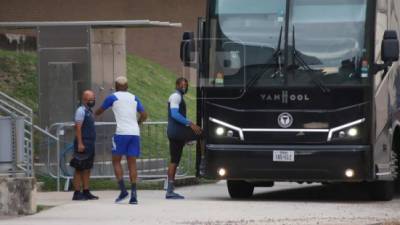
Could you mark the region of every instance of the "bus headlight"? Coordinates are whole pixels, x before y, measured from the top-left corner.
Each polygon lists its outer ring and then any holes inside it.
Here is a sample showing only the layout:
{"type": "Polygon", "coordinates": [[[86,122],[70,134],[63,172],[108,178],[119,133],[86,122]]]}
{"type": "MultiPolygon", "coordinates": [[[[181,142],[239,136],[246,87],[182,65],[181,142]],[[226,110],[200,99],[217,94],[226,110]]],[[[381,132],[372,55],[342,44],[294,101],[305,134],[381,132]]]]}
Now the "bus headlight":
{"type": "Polygon", "coordinates": [[[355,173],[353,169],[347,169],[345,172],[346,177],[351,178],[353,177],[355,173]]]}
{"type": "Polygon", "coordinates": [[[220,168],[218,171],[218,173],[220,177],[224,177],[226,174],[226,170],[224,168],[220,168]]]}
{"type": "Polygon", "coordinates": [[[217,127],[215,131],[215,132],[217,136],[221,136],[225,133],[225,129],[222,127],[217,127]]]}
{"type": "Polygon", "coordinates": [[[356,128],[353,128],[349,129],[347,133],[350,137],[354,137],[358,135],[358,129],[356,128]]]}
{"type": "Polygon", "coordinates": [[[243,130],[240,128],[220,120],[210,117],[210,121],[214,123],[214,124],[218,126],[211,126],[210,130],[210,134],[214,133],[215,136],[222,138],[226,138],[239,139],[242,141],[244,141],[244,137],[243,130]]]}
{"type": "Polygon", "coordinates": [[[350,127],[352,128],[345,129],[338,131],[337,132],[333,134],[333,139],[338,140],[353,140],[359,138],[360,138],[361,132],[359,128],[360,127],[350,127]]]}

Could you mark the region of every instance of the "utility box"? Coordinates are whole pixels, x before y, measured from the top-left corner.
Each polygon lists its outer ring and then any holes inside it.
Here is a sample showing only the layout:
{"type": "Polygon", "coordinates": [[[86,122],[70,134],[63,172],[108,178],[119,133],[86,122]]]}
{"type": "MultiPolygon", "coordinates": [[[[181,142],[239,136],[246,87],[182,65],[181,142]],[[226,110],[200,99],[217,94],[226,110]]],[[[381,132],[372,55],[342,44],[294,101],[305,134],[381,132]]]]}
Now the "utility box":
{"type": "MultiPolygon", "coordinates": [[[[38,28],[39,80],[39,87],[40,93],[39,97],[40,125],[45,128],[49,128],[52,124],[73,121],[75,109],[79,106],[82,92],[87,89],[93,90],[96,95],[96,99],[99,104],[110,94],[114,91],[114,82],[116,77],[121,76],[126,76],[126,59],[125,28],[94,28],[90,26],[47,26],[38,28]]],[[[113,121],[113,117],[112,113],[108,112],[102,118],[103,121],[113,121]]]]}
{"type": "Polygon", "coordinates": [[[17,165],[24,161],[25,154],[24,141],[24,117],[18,117],[14,118],[10,117],[0,117],[0,174],[8,174],[13,171],[18,171],[17,165]]]}
{"type": "Polygon", "coordinates": [[[10,117],[0,117],[0,144],[1,142],[0,149],[0,173],[5,173],[12,169],[13,158],[12,153],[13,149],[12,140],[12,122],[10,117]]]}

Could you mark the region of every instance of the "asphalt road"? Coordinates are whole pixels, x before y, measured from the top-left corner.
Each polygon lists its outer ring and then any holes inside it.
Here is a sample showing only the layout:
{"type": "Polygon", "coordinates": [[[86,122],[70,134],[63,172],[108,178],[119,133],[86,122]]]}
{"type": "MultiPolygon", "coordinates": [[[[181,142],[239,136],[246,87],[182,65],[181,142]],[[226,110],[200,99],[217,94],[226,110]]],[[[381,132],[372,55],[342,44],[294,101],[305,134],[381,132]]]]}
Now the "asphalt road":
{"type": "MultiPolygon", "coordinates": [[[[55,205],[55,207],[41,212],[35,215],[16,218],[4,218],[0,221],[0,225],[90,225],[104,224],[108,225],[139,224],[166,224],[213,225],[218,224],[229,225],[256,224],[285,224],[290,225],[294,224],[354,225],[381,224],[385,222],[396,221],[400,222],[400,196],[389,202],[374,202],[368,199],[368,195],[364,190],[354,186],[332,185],[327,186],[313,185],[302,185],[287,183],[278,183],[272,188],[256,188],[253,198],[245,200],[231,200],[228,195],[225,182],[221,182],[214,184],[185,187],[176,190],[186,196],[186,200],[164,200],[164,191],[139,191],[139,205],[134,206],[126,203],[114,205],[113,200],[118,193],[114,191],[95,192],[102,198],[97,201],[75,202],[70,201],[72,193],[38,193],[38,204],[45,205],[55,205]]],[[[400,224],[395,222],[389,224],[400,224]]]]}

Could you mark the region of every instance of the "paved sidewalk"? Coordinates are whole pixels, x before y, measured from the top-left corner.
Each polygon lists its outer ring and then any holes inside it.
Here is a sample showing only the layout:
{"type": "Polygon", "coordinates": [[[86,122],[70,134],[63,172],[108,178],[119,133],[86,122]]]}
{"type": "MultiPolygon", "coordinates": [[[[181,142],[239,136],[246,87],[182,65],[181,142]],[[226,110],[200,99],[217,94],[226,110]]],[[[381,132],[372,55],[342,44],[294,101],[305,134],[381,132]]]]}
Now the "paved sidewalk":
{"type": "Polygon", "coordinates": [[[256,195],[250,200],[231,200],[227,194],[225,182],[179,188],[177,191],[185,195],[187,200],[164,200],[164,191],[138,191],[139,205],[130,205],[126,202],[122,204],[114,204],[113,200],[119,192],[112,191],[93,192],[102,198],[97,201],[74,202],[70,200],[72,193],[38,193],[38,203],[42,205],[55,205],[57,206],[34,215],[10,219],[4,218],[0,221],[0,225],[98,225],[103,224],[108,225],[141,224],[161,224],[166,225],[170,224],[211,225],[227,225],[296,224],[358,225],[379,224],[385,221],[400,221],[400,199],[398,198],[390,202],[372,202],[366,199],[363,193],[353,192],[346,193],[346,189],[309,185],[301,185],[285,183],[278,183],[274,188],[262,188],[256,189],[256,195]]]}

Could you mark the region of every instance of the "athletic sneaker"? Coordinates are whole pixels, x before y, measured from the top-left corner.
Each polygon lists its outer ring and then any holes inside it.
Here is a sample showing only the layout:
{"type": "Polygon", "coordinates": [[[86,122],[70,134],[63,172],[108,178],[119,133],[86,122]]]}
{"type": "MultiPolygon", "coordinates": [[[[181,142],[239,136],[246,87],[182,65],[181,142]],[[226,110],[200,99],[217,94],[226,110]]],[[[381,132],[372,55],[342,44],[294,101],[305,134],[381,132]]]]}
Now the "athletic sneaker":
{"type": "Polygon", "coordinates": [[[88,191],[84,190],[83,195],[89,200],[98,200],[99,198],[99,197],[94,195],[88,190],[86,190],[88,191]]]}
{"type": "Polygon", "coordinates": [[[121,192],[117,199],[116,198],[115,203],[119,203],[127,198],[129,194],[126,190],[125,192],[121,192]]]}
{"type": "Polygon", "coordinates": [[[86,196],[81,192],[79,191],[75,191],[73,195],[73,196],[72,200],[75,201],[84,201],[88,200],[86,196]]]}
{"type": "Polygon", "coordinates": [[[132,195],[129,201],[129,204],[133,204],[134,205],[138,204],[137,197],[132,195]]]}
{"type": "Polygon", "coordinates": [[[166,199],[184,199],[184,196],[181,195],[177,193],[173,192],[167,192],[166,195],[166,199]]]}

